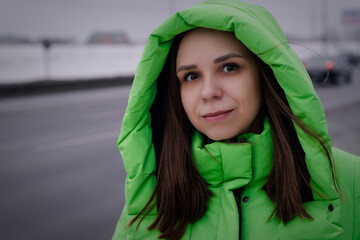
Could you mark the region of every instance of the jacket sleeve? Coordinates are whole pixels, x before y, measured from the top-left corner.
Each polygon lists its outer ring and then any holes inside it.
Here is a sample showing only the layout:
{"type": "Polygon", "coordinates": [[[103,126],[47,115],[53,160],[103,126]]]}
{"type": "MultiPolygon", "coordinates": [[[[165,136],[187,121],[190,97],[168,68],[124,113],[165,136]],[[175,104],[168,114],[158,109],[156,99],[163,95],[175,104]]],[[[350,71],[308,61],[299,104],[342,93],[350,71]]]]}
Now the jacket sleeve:
{"type": "Polygon", "coordinates": [[[144,207],[150,198],[154,189],[156,180],[155,174],[156,168],[155,152],[151,140],[151,131],[146,127],[134,131],[123,141],[119,147],[123,159],[124,165],[127,175],[125,185],[125,196],[127,211],[128,215],[137,215],[144,207]]]}
{"type": "Polygon", "coordinates": [[[112,240],[151,240],[158,239],[159,233],[157,230],[148,231],[147,228],[155,219],[157,215],[149,215],[143,219],[142,223],[138,226],[137,222],[135,223],[131,226],[127,226],[127,225],[131,220],[134,216],[129,214],[128,215],[126,203],[125,206],[118,222],[114,233],[112,237],[112,240]]]}
{"type": "Polygon", "coordinates": [[[342,191],[343,200],[341,203],[341,221],[344,228],[344,234],[342,239],[360,239],[360,189],[359,185],[360,181],[360,157],[350,154],[338,149],[334,148],[333,151],[336,174],[339,182],[341,193],[342,191]]]}
{"type": "Polygon", "coordinates": [[[159,39],[151,35],[146,45],[133,82],[129,97],[128,105],[122,123],[120,135],[117,143],[122,157],[127,175],[126,180],[125,194],[127,211],[128,215],[136,215],[141,211],[148,201],[154,189],[156,180],[155,176],[156,166],[156,161],[154,148],[152,142],[151,116],[150,109],[155,98],[157,90],[156,80],[161,70],[166,59],[168,50],[172,42],[166,42],[160,46],[159,39]],[[154,57],[155,55],[160,57],[154,57]]]}
{"type": "Polygon", "coordinates": [[[130,226],[128,224],[145,206],[153,192],[156,180],[155,177],[156,163],[154,149],[151,140],[151,131],[146,127],[132,131],[124,140],[123,140],[119,146],[127,175],[125,185],[125,198],[126,202],[112,238],[114,240],[153,239],[157,239],[158,233],[157,231],[148,231],[147,228],[156,219],[156,209],[150,212],[143,220],[138,227],[138,221],[130,226]]]}
{"type": "MultiPolygon", "coordinates": [[[[149,200],[153,192],[156,182],[156,161],[154,147],[152,143],[151,115],[150,109],[155,98],[157,90],[157,85],[156,80],[165,62],[171,43],[171,41],[165,41],[163,44],[157,36],[151,35],[149,38],[137,69],[131,89],[127,108],[122,122],[120,135],[117,144],[119,148],[127,175],[125,186],[125,199],[126,203],[120,219],[114,239],[148,239],[141,236],[134,238],[133,225],[136,229],[137,222],[127,229],[126,226],[145,206],[149,200]],[[124,238],[125,231],[127,235],[124,238]]],[[[153,221],[156,216],[156,208],[144,218],[136,234],[149,233],[146,229],[153,221]],[[142,227],[146,228],[141,230],[142,227]]]]}

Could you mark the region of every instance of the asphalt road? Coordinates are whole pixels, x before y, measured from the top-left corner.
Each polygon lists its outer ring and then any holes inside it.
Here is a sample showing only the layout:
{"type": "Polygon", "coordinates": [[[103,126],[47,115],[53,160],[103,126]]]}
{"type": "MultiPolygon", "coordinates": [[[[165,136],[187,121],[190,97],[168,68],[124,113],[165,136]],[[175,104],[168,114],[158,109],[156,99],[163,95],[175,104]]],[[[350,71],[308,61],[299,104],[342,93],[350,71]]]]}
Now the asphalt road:
{"type": "Polygon", "coordinates": [[[67,240],[76,239],[110,239],[124,204],[124,185],[125,173],[116,143],[121,124],[121,120],[126,106],[129,87],[71,92],[55,94],[11,99],[4,99],[0,101],[0,223],[0,239],[37,239],[67,240]]]}
{"type": "MultiPolygon", "coordinates": [[[[114,87],[97,90],[86,90],[35,96],[0,99],[0,239],[12,240],[25,239],[38,239],[64,240],[80,239],[95,240],[110,239],[124,204],[124,186],[125,174],[121,158],[116,145],[122,118],[126,106],[129,87],[114,87]]],[[[356,71],[353,84],[346,86],[321,88],[317,90],[320,97],[324,104],[328,121],[330,135],[334,138],[333,144],[355,154],[360,155],[359,145],[360,139],[360,94],[360,71],[356,71]]]]}
{"type": "Polygon", "coordinates": [[[332,145],[351,153],[360,156],[360,103],[360,66],[359,64],[353,72],[352,81],[349,85],[343,85],[335,87],[331,86],[316,88],[316,91],[324,107],[330,136],[332,139],[332,145]]]}

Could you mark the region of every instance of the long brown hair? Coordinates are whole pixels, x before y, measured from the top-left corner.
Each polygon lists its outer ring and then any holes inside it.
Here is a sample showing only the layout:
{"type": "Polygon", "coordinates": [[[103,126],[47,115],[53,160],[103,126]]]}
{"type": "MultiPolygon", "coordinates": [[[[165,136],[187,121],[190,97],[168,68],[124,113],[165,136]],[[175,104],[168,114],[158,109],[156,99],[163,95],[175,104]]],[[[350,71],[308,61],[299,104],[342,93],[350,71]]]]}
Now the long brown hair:
{"type": "MultiPolygon", "coordinates": [[[[155,150],[157,167],[155,188],[147,204],[129,224],[133,224],[139,219],[138,226],[144,217],[155,208],[157,208],[157,216],[154,222],[149,226],[148,230],[158,229],[161,233],[159,238],[168,239],[179,239],[184,235],[187,225],[194,222],[203,216],[207,209],[207,204],[212,194],[204,180],[199,173],[193,161],[191,149],[191,137],[194,129],[187,117],[181,102],[179,82],[175,73],[177,51],[182,38],[187,33],[182,33],[174,38],[173,42],[164,67],[157,80],[157,95],[151,108],[153,140],[155,150]]],[[[312,189],[310,183],[310,176],[305,161],[305,154],[299,141],[293,123],[297,124],[302,130],[313,138],[323,150],[329,160],[332,170],[334,183],[337,183],[335,179],[330,148],[324,139],[314,131],[308,127],[297,117],[291,111],[283,90],[278,83],[270,67],[254,55],[260,71],[262,81],[263,101],[265,112],[269,120],[273,137],[274,146],[273,167],[266,183],[263,189],[275,206],[274,212],[269,219],[275,214],[285,224],[297,215],[312,219],[306,211],[302,203],[313,200],[312,189]]]]}

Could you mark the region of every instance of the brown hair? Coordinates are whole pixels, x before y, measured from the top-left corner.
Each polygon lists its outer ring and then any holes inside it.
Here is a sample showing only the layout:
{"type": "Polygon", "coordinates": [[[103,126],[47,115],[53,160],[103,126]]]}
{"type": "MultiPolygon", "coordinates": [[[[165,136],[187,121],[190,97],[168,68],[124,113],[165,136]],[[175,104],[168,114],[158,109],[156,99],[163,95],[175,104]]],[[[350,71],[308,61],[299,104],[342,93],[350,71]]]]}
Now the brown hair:
{"type": "MultiPolygon", "coordinates": [[[[202,217],[207,208],[207,204],[212,194],[197,169],[193,161],[191,149],[191,137],[194,129],[187,117],[181,102],[179,82],[175,71],[177,51],[185,32],[175,37],[163,69],[157,80],[158,92],[151,108],[153,140],[155,150],[157,167],[155,188],[147,204],[129,224],[130,225],[140,219],[138,226],[146,215],[157,206],[157,216],[155,220],[147,229],[151,230],[156,229],[162,233],[158,238],[171,239],[179,239],[184,235],[188,223],[192,223],[202,217]]],[[[275,214],[285,224],[297,215],[312,219],[305,209],[302,203],[313,200],[312,189],[310,183],[310,176],[305,161],[305,154],[298,139],[293,122],[297,124],[304,132],[311,136],[322,148],[330,162],[335,186],[338,186],[334,174],[330,148],[324,139],[308,127],[297,117],[293,114],[286,99],[284,91],[279,85],[270,67],[254,55],[259,67],[262,82],[263,100],[263,107],[268,118],[272,133],[274,145],[273,168],[263,189],[275,206],[274,212],[269,219],[275,214]]]]}

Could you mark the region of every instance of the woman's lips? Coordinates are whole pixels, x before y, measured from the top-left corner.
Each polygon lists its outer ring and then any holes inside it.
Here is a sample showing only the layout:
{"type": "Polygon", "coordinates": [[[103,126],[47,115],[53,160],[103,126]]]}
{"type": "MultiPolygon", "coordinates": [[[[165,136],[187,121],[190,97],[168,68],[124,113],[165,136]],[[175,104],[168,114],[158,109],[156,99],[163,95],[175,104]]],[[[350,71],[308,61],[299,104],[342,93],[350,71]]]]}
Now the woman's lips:
{"type": "Polygon", "coordinates": [[[233,110],[227,110],[223,111],[219,111],[211,113],[206,114],[202,116],[206,121],[211,122],[215,122],[220,121],[225,119],[231,114],[233,110]]]}

